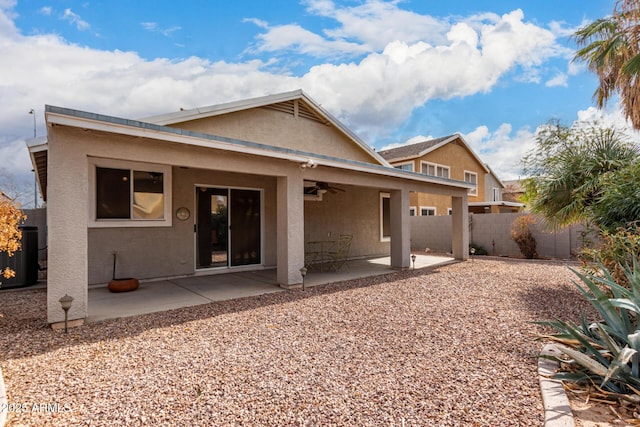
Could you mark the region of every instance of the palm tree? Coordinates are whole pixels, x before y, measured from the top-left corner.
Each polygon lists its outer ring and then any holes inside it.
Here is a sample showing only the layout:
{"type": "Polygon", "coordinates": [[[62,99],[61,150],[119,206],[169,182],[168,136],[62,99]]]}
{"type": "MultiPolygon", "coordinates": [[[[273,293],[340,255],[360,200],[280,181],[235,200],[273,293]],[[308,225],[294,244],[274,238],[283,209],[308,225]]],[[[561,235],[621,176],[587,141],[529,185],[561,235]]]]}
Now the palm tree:
{"type": "Polygon", "coordinates": [[[586,127],[575,126],[571,128],[552,122],[538,133],[537,146],[523,160],[525,173],[536,178],[530,178],[525,181],[525,202],[532,212],[541,214],[549,228],[559,228],[583,221],[596,220],[592,209],[599,203],[603,190],[603,177],[613,174],[637,161],[639,153],[637,147],[628,141],[627,137],[614,129],[602,128],[596,126],[586,127]]]}
{"type": "Polygon", "coordinates": [[[640,0],[619,0],[616,4],[612,16],[599,19],[581,28],[573,35],[579,48],[573,60],[585,62],[590,70],[594,72],[599,78],[599,86],[593,95],[599,109],[604,107],[609,99],[615,94],[620,95],[621,102],[625,116],[631,121],[634,128],[640,129],[640,0]]]}

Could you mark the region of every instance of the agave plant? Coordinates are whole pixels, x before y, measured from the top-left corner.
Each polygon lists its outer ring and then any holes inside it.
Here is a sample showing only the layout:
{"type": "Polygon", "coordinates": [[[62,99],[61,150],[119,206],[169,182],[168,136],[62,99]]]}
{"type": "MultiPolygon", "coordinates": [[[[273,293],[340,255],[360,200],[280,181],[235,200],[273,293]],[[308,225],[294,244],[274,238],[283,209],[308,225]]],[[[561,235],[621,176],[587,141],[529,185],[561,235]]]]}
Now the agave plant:
{"type": "Polygon", "coordinates": [[[563,321],[537,322],[554,327],[559,333],[547,337],[553,341],[555,346],[565,357],[559,359],[552,356],[544,356],[572,365],[575,369],[569,372],[559,372],[555,378],[567,381],[593,383],[603,390],[616,394],[625,395],[625,399],[635,402],[640,402],[640,263],[635,258],[632,266],[622,267],[629,283],[628,289],[618,284],[606,268],[601,267],[602,275],[586,274],[572,269],[582,283],[573,282],[597,311],[602,320],[589,324],[583,316],[579,325],[563,321]]]}

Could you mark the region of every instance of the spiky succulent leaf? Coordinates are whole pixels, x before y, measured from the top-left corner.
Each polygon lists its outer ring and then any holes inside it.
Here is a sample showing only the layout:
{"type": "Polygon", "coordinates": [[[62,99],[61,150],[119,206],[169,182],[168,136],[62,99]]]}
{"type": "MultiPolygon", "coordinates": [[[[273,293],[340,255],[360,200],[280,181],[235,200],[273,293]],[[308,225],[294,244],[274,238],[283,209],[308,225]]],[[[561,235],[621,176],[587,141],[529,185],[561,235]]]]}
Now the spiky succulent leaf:
{"type": "Polygon", "coordinates": [[[623,373],[627,375],[630,371],[628,364],[632,357],[636,354],[636,350],[632,349],[628,347],[626,347],[621,350],[616,358],[612,361],[602,382],[602,386],[609,382],[610,378],[619,378],[623,373]]]}
{"type": "Polygon", "coordinates": [[[560,351],[573,359],[577,363],[590,371],[595,374],[602,377],[606,376],[608,372],[608,367],[602,364],[590,357],[579,351],[573,349],[561,344],[554,344],[555,347],[560,351]]]}

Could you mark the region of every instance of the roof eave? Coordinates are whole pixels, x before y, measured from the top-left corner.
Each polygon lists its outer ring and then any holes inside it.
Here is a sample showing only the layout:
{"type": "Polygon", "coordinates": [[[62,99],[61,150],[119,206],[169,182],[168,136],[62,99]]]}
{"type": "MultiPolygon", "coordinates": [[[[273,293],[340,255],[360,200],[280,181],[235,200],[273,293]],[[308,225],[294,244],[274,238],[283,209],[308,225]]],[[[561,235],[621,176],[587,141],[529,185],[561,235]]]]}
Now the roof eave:
{"type": "Polygon", "coordinates": [[[324,166],[412,180],[418,182],[445,185],[462,189],[470,189],[474,186],[466,182],[423,175],[412,172],[402,171],[386,165],[379,165],[288,149],[229,138],[194,132],[172,127],[152,124],[134,120],[125,119],[46,105],[45,110],[45,116],[48,125],[60,125],[131,136],[141,137],[229,151],[287,160],[302,164],[307,162],[311,159],[319,166],[324,166]]]}

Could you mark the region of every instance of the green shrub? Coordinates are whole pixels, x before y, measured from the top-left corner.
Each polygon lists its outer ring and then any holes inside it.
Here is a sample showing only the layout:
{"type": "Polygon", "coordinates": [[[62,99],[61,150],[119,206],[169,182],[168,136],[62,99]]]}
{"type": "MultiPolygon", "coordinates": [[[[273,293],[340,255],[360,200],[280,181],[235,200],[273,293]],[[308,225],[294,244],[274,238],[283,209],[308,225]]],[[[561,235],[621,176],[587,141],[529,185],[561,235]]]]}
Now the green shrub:
{"type": "Polygon", "coordinates": [[[583,318],[579,325],[561,321],[539,322],[553,327],[560,333],[546,337],[553,340],[555,347],[567,357],[542,356],[563,362],[573,368],[571,372],[560,372],[555,377],[562,380],[583,383],[592,383],[609,392],[619,394],[625,399],[640,404],[640,263],[634,261],[632,266],[622,268],[629,284],[629,289],[618,284],[604,266],[600,274],[584,274],[572,269],[582,283],[573,282],[601,316],[601,320],[590,324],[583,318]]]}
{"type": "Polygon", "coordinates": [[[487,250],[483,247],[474,243],[469,244],[470,254],[477,255],[488,255],[488,254],[487,250]]]}
{"type": "Polygon", "coordinates": [[[528,259],[538,258],[536,248],[536,241],[531,232],[531,226],[536,223],[532,216],[528,215],[524,215],[517,218],[512,225],[510,234],[511,238],[515,241],[524,257],[528,259]]]}
{"type": "Polygon", "coordinates": [[[616,282],[624,287],[628,286],[627,276],[624,270],[624,266],[632,265],[640,254],[640,226],[637,225],[632,228],[625,229],[619,227],[615,232],[603,231],[600,233],[601,243],[599,247],[583,249],[580,254],[581,259],[585,262],[585,269],[593,274],[599,270],[599,265],[603,266],[609,271],[616,282]]]}

